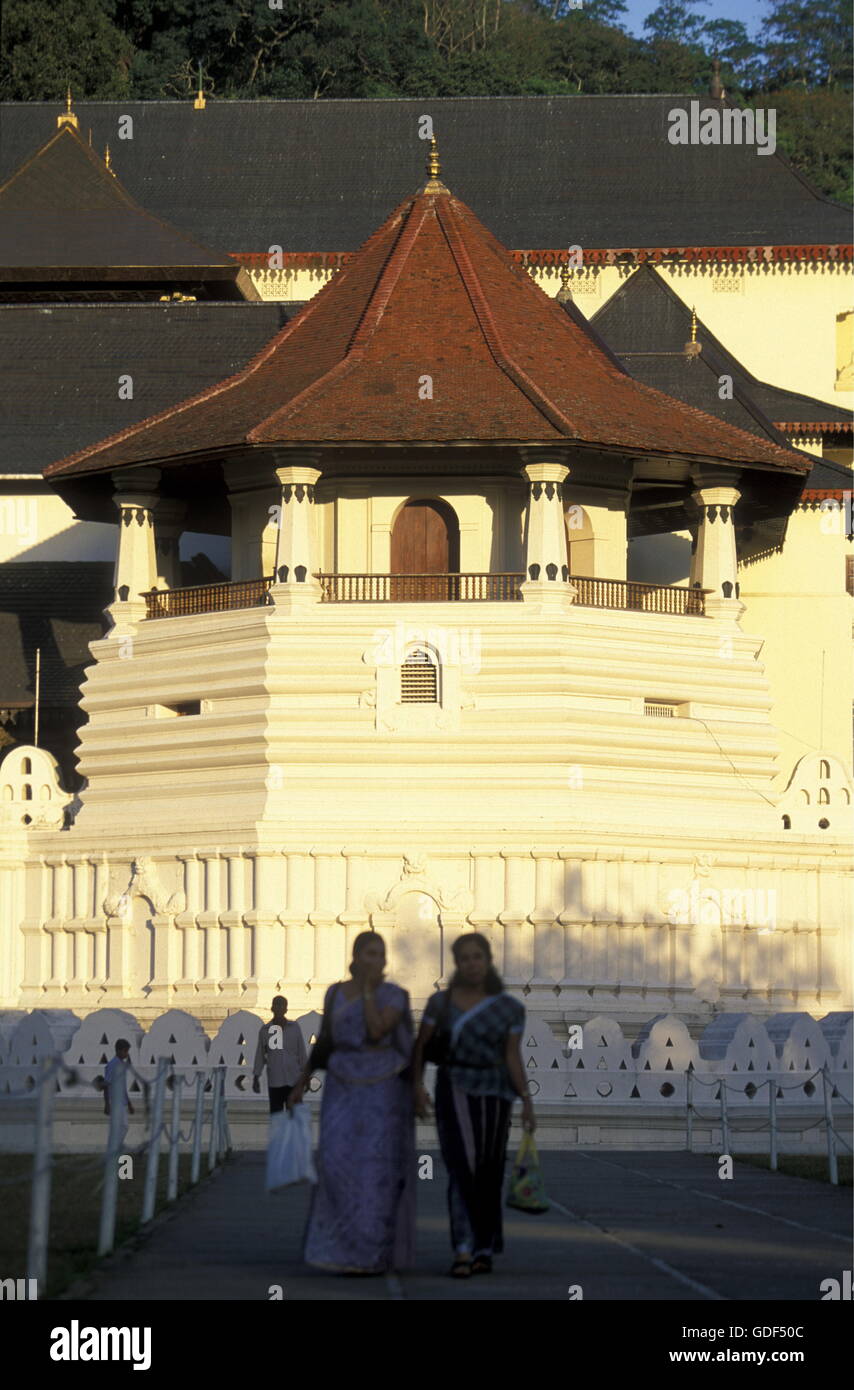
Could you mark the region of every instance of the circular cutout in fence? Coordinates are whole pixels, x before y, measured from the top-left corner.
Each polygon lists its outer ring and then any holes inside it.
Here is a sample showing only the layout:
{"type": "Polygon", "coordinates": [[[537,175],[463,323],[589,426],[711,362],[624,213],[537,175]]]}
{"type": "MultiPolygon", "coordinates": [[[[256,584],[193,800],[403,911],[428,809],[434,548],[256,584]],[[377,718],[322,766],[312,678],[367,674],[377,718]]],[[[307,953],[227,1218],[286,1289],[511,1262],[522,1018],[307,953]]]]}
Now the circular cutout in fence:
{"type": "Polygon", "coordinates": [[[746,1097],[752,1100],[755,1096],[757,1092],[757,1088],[753,1083],[749,1083],[745,1086],[744,1093],[746,1097]]]}
{"type": "Polygon", "coordinates": [[[596,1088],[598,1094],[603,1097],[611,1096],[612,1092],[612,1085],[607,1082],[600,1082],[596,1088]]]}
{"type": "Polygon", "coordinates": [[[804,1085],[803,1089],[805,1094],[809,1097],[812,1097],[815,1093],[815,1087],[811,1081],[807,1081],[804,1085]]]}
{"type": "Polygon", "coordinates": [[[532,1097],[538,1094],[541,1088],[539,1082],[532,1078],[528,1080],[528,1087],[529,1093],[532,1097]]]}
{"type": "Polygon", "coordinates": [[[660,1094],[664,1097],[671,1097],[675,1092],[675,1087],[670,1083],[665,1081],[660,1088],[660,1094]]]}

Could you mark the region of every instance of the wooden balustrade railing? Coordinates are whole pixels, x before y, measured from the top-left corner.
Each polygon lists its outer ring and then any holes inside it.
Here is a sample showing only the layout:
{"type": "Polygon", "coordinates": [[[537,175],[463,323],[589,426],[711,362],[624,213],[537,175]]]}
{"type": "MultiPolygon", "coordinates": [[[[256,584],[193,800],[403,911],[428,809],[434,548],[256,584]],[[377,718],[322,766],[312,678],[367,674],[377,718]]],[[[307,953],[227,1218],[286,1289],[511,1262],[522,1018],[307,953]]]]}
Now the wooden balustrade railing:
{"type": "Polygon", "coordinates": [[[256,579],[162,590],[153,589],[142,594],[146,601],[146,616],[150,619],[199,614],[262,606],[270,601],[269,590],[274,580],[271,576],[256,579]]]}
{"type": "MultiPolygon", "coordinates": [[[[526,576],[519,573],[416,574],[318,573],[322,602],[373,602],[518,601],[521,597],[520,586],[526,576]]],[[[705,591],[681,586],[663,586],[638,582],[580,576],[569,576],[576,591],[575,603],[581,606],[688,616],[705,616],[705,591]]],[[[257,579],[145,592],[146,616],[151,619],[216,612],[261,606],[271,602],[272,576],[257,579]]]]}
{"type": "Polygon", "coordinates": [[[519,573],[389,574],[320,574],[316,576],[322,587],[322,602],[514,601],[521,597],[519,587],[525,575],[519,573]]]}
{"type": "Polygon", "coordinates": [[[689,588],[685,586],[664,586],[638,582],[570,575],[570,581],[577,591],[574,602],[579,605],[619,610],[640,611],[670,615],[705,616],[705,590],[689,588]]]}

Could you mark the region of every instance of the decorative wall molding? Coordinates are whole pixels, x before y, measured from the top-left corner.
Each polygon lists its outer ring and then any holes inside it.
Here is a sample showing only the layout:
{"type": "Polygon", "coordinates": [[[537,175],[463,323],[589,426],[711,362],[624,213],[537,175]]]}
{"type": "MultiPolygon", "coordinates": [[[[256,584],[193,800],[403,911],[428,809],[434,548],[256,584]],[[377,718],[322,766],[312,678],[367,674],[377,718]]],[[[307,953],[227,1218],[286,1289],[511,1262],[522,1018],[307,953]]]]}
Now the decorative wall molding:
{"type": "Polygon", "coordinates": [[[147,898],[158,914],[176,915],[186,911],[186,898],[182,890],[170,891],[162,885],[158,869],[153,860],[145,855],[132,860],[130,876],[124,889],[114,887],[103,902],[103,911],[107,917],[120,918],[128,915],[131,899],[138,897],[147,898]]]}

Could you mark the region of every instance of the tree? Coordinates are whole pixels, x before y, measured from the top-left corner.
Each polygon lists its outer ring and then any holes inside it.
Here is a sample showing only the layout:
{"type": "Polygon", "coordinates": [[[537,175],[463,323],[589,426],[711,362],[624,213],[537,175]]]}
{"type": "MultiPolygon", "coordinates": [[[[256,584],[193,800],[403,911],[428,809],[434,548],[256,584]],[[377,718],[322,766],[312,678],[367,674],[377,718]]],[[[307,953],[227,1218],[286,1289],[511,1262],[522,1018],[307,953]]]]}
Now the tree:
{"type": "Polygon", "coordinates": [[[614,28],[624,29],[622,16],[628,12],[628,6],[621,0],[583,0],[583,7],[577,12],[588,21],[614,28]]]}
{"type": "MultiPolygon", "coordinates": [[[[659,6],[647,16],[644,22],[644,28],[653,40],[662,40],[685,44],[694,44],[698,42],[702,33],[704,22],[702,17],[689,7],[688,0],[661,0],[659,6]]],[[[711,0],[695,0],[700,4],[709,4],[711,0]]]]}
{"type": "Polygon", "coordinates": [[[116,99],[130,95],[131,82],[132,43],[110,19],[110,5],[97,0],[4,0],[0,17],[0,99],[17,101],[63,100],[69,85],[77,99],[116,99]]]}
{"type": "Polygon", "coordinates": [[[729,90],[735,85],[742,89],[752,89],[760,85],[762,77],[761,48],[751,39],[743,22],[725,19],[715,19],[704,23],[702,30],[702,41],[710,54],[721,59],[724,70],[724,86],[729,90]]]}
{"type": "Polygon", "coordinates": [[[847,0],[772,0],[766,0],[771,12],[762,25],[767,61],[766,80],[773,86],[797,82],[805,87],[838,85],[850,90],[852,73],[852,32],[850,6],[847,0]]]}
{"type": "Polygon", "coordinates": [[[800,85],[773,93],[773,104],[777,112],[777,138],[779,147],[794,166],[822,193],[841,202],[850,203],[852,196],[852,175],[850,117],[850,95],[840,88],[823,87],[814,91],[807,91],[800,85]]]}

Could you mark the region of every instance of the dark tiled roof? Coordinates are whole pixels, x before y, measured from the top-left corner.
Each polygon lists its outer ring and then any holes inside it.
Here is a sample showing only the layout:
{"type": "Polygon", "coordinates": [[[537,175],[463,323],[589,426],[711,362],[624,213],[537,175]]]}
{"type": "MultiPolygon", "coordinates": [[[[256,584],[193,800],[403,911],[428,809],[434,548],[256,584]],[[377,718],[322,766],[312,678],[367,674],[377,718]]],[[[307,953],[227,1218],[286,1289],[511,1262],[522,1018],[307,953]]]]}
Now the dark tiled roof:
{"type": "Polygon", "coordinates": [[[229,447],[310,441],[337,442],[569,441],[601,448],[747,464],[799,473],[805,465],[799,455],[670,400],[631,379],[599,344],[580,315],[569,315],[541,290],[469,210],[440,183],[431,182],[392,213],[359,252],[243,372],[171,410],[50,466],[46,477],[102,471],[134,463],[219,453],[229,447]],[[432,398],[422,399],[418,388],[425,373],[432,377],[432,398]]]}
{"type": "Polygon", "coordinates": [[[39,473],[66,447],[77,450],[165,408],[244,366],[299,308],[249,302],[199,303],[104,305],[0,306],[0,473],[39,473]],[[119,400],[118,375],[129,374],[133,380],[133,400],[119,400]]]}
{"type": "Polygon", "coordinates": [[[102,611],[111,600],[113,564],[102,562],[9,562],[0,564],[0,649],[4,653],[0,668],[0,706],[8,707],[32,704],[34,695],[35,649],[41,649],[41,700],[47,706],[76,706],[85,667],[92,662],[87,644],[103,635],[106,624],[102,611]]]}
{"type": "MultiPolygon", "coordinates": [[[[698,319],[696,335],[703,351],[691,361],[683,351],[691,336],[691,311],[668,285],[664,277],[649,265],[641,266],[591,319],[592,327],[605,338],[620,361],[635,379],[761,438],[780,442],[784,439],[774,422],[825,421],[851,425],[852,414],[840,407],[758,381],[698,319]],[[720,378],[723,373],[732,377],[733,398],[720,399],[720,378]]],[[[835,486],[813,481],[815,466],[805,485],[809,487],[835,486]]]]}
{"type": "Polygon", "coordinates": [[[823,459],[817,461],[805,481],[804,494],[814,491],[823,491],[850,492],[854,486],[854,474],[850,468],[829,459],[823,459]]]}
{"type": "Polygon", "coordinates": [[[72,127],[63,125],[0,186],[0,280],[19,283],[28,279],[74,278],[95,268],[102,279],[141,279],[153,272],[180,271],[178,277],[236,279],[236,268],[225,252],[214,252],[138,205],[91,147],[87,146],[72,127]]]}
{"type": "MultiPolygon", "coordinates": [[[[77,106],[81,133],[92,128],[97,149],[109,142],[117,175],[142,206],[205,243],[233,253],[265,252],[273,244],[295,252],[354,251],[412,187],[426,148],[418,138],[420,116],[432,115],[446,173],[457,193],[510,249],[581,246],[595,248],[848,244],[851,240],[850,212],[813,191],[779,155],[758,155],[754,146],[672,146],[668,141],[668,113],[691,102],[687,96],[579,96],[565,97],[420,98],[396,100],[211,102],[200,112],[189,102],[86,102],[77,106]],[[119,116],[133,118],[133,140],[116,140],[119,116]]],[[[1,109],[0,178],[8,178],[53,127],[59,107],[51,103],[8,103],[1,109]]]]}
{"type": "MultiPolygon", "coordinates": [[[[88,644],[102,636],[108,624],[103,612],[112,600],[113,564],[109,562],[74,561],[70,562],[7,562],[0,565],[0,709],[27,706],[33,703],[36,650],[41,650],[41,703],[47,707],[76,708],[85,668],[92,663],[88,644]]],[[[182,563],[182,582],[190,585],[221,582],[225,577],[204,553],[182,563]]]]}
{"type": "Polygon", "coordinates": [[[767,436],[764,426],[768,422],[825,421],[851,424],[851,413],[842,407],[762,382],[752,375],[703,324],[698,323],[697,335],[704,348],[698,363],[689,364],[682,351],[691,334],[691,312],[659,272],[647,264],[639,268],[591,319],[591,323],[634,377],[739,426],[767,436]],[[729,402],[719,400],[717,374],[730,373],[743,399],[729,402]],[[758,409],[766,420],[758,422],[750,408],[758,409]],[[706,368],[705,373],[693,370],[701,362],[706,368]],[[649,355],[654,353],[674,354],[668,358],[649,355]]]}

